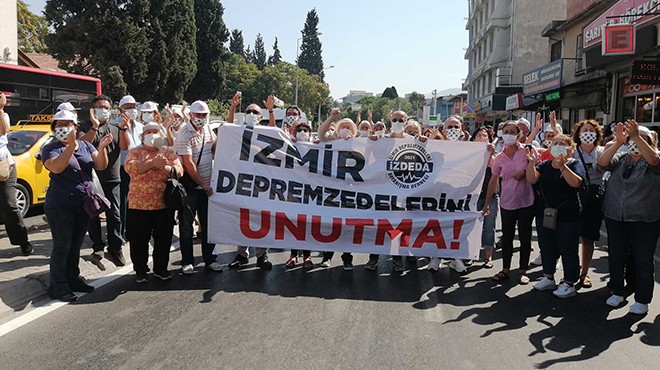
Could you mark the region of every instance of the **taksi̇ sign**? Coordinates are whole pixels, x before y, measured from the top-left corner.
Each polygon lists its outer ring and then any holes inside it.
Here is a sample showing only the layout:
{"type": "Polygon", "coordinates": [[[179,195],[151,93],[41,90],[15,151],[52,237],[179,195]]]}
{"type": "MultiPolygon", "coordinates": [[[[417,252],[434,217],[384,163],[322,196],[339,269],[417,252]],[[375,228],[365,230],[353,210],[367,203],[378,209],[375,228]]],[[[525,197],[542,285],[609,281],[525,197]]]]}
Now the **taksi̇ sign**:
{"type": "Polygon", "coordinates": [[[634,24],[639,26],[648,22],[654,19],[660,18],[658,7],[660,0],[620,0],[583,29],[583,46],[586,48],[596,45],[601,42],[604,32],[604,27],[608,25],[621,24],[634,24]]]}
{"type": "Polygon", "coordinates": [[[557,60],[536,69],[523,74],[523,93],[527,96],[533,94],[544,92],[557,89],[561,87],[562,77],[562,65],[563,67],[562,59],[557,59],[557,60]]]}
{"type": "Polygon", "coordinates": [[[219,128],[211,187],[215,190],[209,202],[209,240],[214,243],[274,248],[462,258],[478,257],[482,224],[476,205],[489,155],[484,143],[429,140],[423,143],[411,138],[398,139],[384,138],[374,141],[367,138],[358,138],[319,143],[292,142],[284,132],[273,127],[225,124],[219,128]]]}

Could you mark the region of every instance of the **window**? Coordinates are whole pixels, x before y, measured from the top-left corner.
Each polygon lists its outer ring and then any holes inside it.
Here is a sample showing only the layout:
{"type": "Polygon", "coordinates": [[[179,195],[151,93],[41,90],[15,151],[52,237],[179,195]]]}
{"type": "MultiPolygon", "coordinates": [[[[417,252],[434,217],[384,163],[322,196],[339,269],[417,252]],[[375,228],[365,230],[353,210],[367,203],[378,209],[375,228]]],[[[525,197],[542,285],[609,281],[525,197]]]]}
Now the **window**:
{"type": "Polygon", "coordinates": [[[561,46],[561,41],[560,41],[553,43],[551,46],[550,60],[551,62],[561,58],[561,51],[562,53],[561,46]]]}
{"type": "Polygon", "coordinates": [[[576,74],[582,71],[583,69],[583,61],[582,59],[584,58],[583,54],[583,36],[584,35],[581,34],[577,35],[576,43],[575,64],[575,72],[576,74]]]}

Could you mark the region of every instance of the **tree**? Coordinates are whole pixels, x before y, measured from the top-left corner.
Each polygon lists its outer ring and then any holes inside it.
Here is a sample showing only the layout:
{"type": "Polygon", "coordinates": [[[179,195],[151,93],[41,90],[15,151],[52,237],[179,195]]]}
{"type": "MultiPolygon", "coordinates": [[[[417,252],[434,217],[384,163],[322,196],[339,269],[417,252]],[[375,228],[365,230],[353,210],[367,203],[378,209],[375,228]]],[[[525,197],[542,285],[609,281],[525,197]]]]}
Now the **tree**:
{"type": "Polygon", "coordinates": [[[278,64],[282,61],[282,57],[280,51],[278,47],[278,40],[276,36],[273,46],[273,55],[268,58],[268,65],[273,66],[274,66],[278,64]]]}
{"type": "Polygon", "coordinates": [[[382,95],[382,97],[391,99],[398,98],[398,94],[395,87],[393,86],[389,87],[387,87],[384,91],[382,95]]]}
{"type": "Polygon", "coordinates": [[[414,111],[417,112],[417,110],[423,107],[426,103],[426,99],[424,95],[420,94],[415,91],[413,91],[408,99],[408,100],[411,104],[414,111]]]}
{"type": "Polygon", "coordinates": [[[244,58],[246,58],[244,42],[242,31],[235,29],[231,31],[230,45],[229,48],[230,52],[238,55],[244,58]]]}
{"type": "Polygon", "coordinates": [[[197,29],[196,34],[197,72],[186,92],[186,98],[190,101],[212,99],[217,99],[221,92],[224,81],[223,70],[223,63],[227,61],[229,57],[224,45],[229,38],[229,33],[222,18],[224,11],[222,4],[217,0],[195,0],[195,20],[197,29]]]}
{"type": "Polygon", "coordinates": [[[261,34],[259,33],[256,38],[254,48],[254,62],[261,71],[265,68],[267,60],[267,56],[265,50],[265,46],[261,34]]]}
{"type": "Polygon", "coordinates": [[[136,0],[129,2],[118,0],[110,0],[99,2],[95,0],[50,0],[46,2],[45,16],[53,32],[45,37],[50,53],[59,61],[59,67],[73,73],[98,76],[104,81],[105,91],[121,91],[123,85],[131,92],[146,81],[149,66],[147,62],[149,39],[145,30],[144,14],[149,13],[149,3],[145,0],[136,0]],[[119,82],[118,86],[110,85],[119,82]]]}
{"type": "Polygon", "coordinates": [[[316,10],[314,9],[308,12],[304,27],[302,31],[302,41],[300,49],[300,54],[297,61],[298,66],[306,70],[311,74],[319,76],[322,81],[324,77],[323,66],[321,43],[318,34],[318,25],[319,19],[316,10]]]}
{"type": "Polygon", "coordinates": [[[245,51],[245,59],[248,63],[255,64],[255,57],[254,52],[250,49],[250,45],[248,45],[245,51]]]}
{"type": "Polygon", "coordinates": [[[22,51],[28,53],[46,53],[48,50],[45,39],[48,32],[48,22],[44,16],[39,16],[31,12],[27,4],[22,0],[17,0],[17,7],[18,41],[18,48],[22,51]]]}
{"type": "Polygon", "coordinates": [[[244,58],[236,54],[230,54],[228,61],[224,65],[226,79],[222,91],[220,99],[222,103],[229,102],[237,90],[242,92],[242,102],[258,102],[255,99],[255,95],[252,91],[252,85],[260,73],[256,65],[248,63],[244,58]]]}

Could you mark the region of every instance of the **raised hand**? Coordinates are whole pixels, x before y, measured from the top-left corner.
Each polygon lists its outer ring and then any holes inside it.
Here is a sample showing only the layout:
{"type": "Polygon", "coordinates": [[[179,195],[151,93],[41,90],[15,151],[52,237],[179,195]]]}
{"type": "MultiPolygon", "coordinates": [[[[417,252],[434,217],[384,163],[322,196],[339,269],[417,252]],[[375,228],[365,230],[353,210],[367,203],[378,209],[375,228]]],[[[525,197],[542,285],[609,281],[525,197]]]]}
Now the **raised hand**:
{"type": "Polygon", "coordinates": [[[90,116],[90,120],[94,128],[98,128],[100,126],[100,122],[96,116],[95,110],[94,108],[90,108],[89,112],[90,116]]]}
{"type": "Polygon", "coordinates": [[[537,113],[536,116],[535,130],[539,132],[542,131],[543,127],[543,119],[541,113],[537,113]]]}
{"type": "Polygon", "coordinates": [[[274,107],[274,97],[273,95],[269,95],[267,98],[267,100],[263,102],[265,107],[270,111],[272,111],[274,107]]]}
{"type": "Polygon", "coordinates": [[[110,133],[109,133],[104,136],[101,139],[99,143],[99,149],[101,149],[106,147],[111,144],[113,139],[113,135],[110,133]]]}
{"type": "Polygon", "coordinates": [[[632,139],[639,137],[639,126],[637,122],[635,120],[629,119],[623,125],[628,134],[628,136],[632,139]]]}
{"type": "Polygon", "coordinates": [[[236,92],[236,93],[233,97],[231,102],[231,106],[236,107],[241,103],[242,95],[240,92],[236,92]]]}
{"type": "Polygon", "coordinates": [[[334,118],[338,117],[341,113],[340,109],[338,108],[333,108],[331,112],[331,116],[334,118]]]}
{"type": "Polygon", "coordinates": [[[626,143],[628,136],[627,129],[624,125],[623,123],[619,122],[616,126],[614,134],[616,142],[622,145],[626,143]]]}

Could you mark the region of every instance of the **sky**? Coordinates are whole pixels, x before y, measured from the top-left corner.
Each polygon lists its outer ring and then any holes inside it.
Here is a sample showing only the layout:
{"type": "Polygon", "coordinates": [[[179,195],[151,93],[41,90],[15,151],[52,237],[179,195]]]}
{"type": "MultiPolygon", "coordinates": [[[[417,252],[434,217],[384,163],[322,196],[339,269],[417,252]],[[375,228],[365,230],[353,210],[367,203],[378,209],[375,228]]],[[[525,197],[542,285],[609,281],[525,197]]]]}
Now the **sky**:
{"type": "MultiPolygon", "coordinates": [[[[325,80],[329,85],[333,98],[338,99],[347,95],[350,90],[364,90],[375,94],[382,93],[387,86],[395,86],[400,96],[415,91],[429,95],[434,88],[438,91],[460,87],[467,74],[467,62],[464,58],[465,50],[468,46],[468,33],[465,28],[469,2],[463,0],[294,0],[221,0],[225,8],[224,21],[229,29],[242,29],[246,46],[253,45],[257,34],[261,32],[268,54],[272,54],[272,45],[276,36],[284,61],[294,63],[296,58],[296,43],[301,34],[308,11],[315,7],[319,17],[319,29],[325,67],[335,66],[325,71],[325,80]]],[[[26,0],[33,12],[41,14],[45,5],[45,0],[26,0]]]]}

